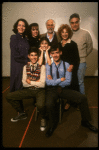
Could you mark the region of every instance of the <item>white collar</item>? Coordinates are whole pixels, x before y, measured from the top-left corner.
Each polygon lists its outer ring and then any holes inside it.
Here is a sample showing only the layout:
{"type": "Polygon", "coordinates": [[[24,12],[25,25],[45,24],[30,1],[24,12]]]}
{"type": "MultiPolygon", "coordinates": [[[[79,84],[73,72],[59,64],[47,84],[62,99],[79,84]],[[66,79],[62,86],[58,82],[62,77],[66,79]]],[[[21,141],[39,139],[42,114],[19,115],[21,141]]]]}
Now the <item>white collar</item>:
{"type": "MultiPolygon", "coordinates": [[[[71,39],[68,39],[64,46],[68,43],[71,43],[71,39]]],[[[62,41],[61,42],[62,44],[62,41]]]]}
{"type": "Polygon", "coordinates": [[[31,61],[30,63],[30,66],[34,66],[37,67],[38,62],[34,64],[33,65],[31,61]]]}
{"type": "MultiPolygon", "coordinates": [[[[47,34],[47,38],[49,38],[48,32],[47,34]]],[[[52,37],[54,36],[55,32],[53,32],[53,36],[52,37]]]]}

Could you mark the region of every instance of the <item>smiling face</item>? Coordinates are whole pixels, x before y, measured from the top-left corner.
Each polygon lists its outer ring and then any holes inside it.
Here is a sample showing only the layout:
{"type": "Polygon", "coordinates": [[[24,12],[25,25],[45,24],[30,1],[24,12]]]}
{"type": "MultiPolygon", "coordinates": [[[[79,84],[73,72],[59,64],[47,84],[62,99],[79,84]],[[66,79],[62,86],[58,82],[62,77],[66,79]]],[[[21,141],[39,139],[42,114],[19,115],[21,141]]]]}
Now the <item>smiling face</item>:
{"type": "Polygon", "coordinates": [[[36,26],[32,26],[31,30],[32,36],[32,37],[36,38],[38,35],[38,27],[36,26]]]}
{"type": "Polygon", "coordinates": [[[23,34],[25,30],[26,29],[25,24],[23,21],[19,21],[17,27],[18,32],[19,34],[23,34]]]}
{"type": "Polygon", "coordinates": [[[63,40],[68,40],[69,36],[68,32],[67,31],[65,27],[61,32],[61,36],[63,40]]]}
{"type": "Polygon", "coordinates": [[[51,51],[51,55],[53,58],[54,62],[59,62],[60,60],[60,56],[62,55],[62,51],[61,50],[60,52],[58,47],[55,51],[51,51]]]}
{"type": "Polygon", "coordinates": [[[45,40],[43,40],[40,44],[42,50],[47,50],[49,45],[48,46],[48,42],[45,40]]]}
{"type": "Polygon", "coordinates": [[[53,34],[55,26],[53,20],[48,20],[46,25],[47,29],[47,32],[51,34],[52,32],[53,34]]]}
{"type": "Polygon", "coordinates": [[[31,52],[28,56],[28,57],[32,63],[33,64],[37,63],[38,59],[38,56],[36,52],[31,52]]]}
{"type": "Polygon", "coordinates": [[[73,31],[77,31],[78,30],[80,26],[79,22],[79,18],[73,18],[70,20],[70,24],[73,31]]]}

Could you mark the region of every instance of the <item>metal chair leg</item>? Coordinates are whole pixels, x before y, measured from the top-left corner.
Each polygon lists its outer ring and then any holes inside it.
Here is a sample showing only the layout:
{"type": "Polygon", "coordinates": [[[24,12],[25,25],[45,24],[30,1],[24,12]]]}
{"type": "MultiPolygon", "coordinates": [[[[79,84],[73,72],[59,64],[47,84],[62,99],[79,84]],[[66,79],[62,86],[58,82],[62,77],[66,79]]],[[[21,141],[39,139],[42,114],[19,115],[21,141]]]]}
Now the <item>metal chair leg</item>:
{"type": "Polygon", "coordinates": [[[60,97],[59,99],[60,106],[59,111],[59,123],[61,123],[61,112],[62,102],[60,97]]]}
{"type": "Polygon", "coordinates": [[[36,105],[35,117],[35,121],[37,121],[37,114],[38,112],[37,107],[36,105]]]}

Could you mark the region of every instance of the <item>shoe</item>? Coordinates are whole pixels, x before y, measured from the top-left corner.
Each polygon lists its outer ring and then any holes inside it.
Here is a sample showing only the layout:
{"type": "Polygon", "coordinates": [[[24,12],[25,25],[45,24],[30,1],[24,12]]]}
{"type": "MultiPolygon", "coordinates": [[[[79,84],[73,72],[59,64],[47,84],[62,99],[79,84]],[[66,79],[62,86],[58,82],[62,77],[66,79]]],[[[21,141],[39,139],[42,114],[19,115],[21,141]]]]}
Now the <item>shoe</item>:
{"type": "Polygon", "coordinates": [[[45,131],[46,127],[46,120],[45,119],[41,119],[41,123],[40,128],[41,131],[45,131]]]}
{"type": "Polygon", "coordinates": [[[27,115],[24,111],[23,113],[19,113],[16,117],[12,118],[11,117],[11,122],[18,122],[16,121],[27,119],[27,115]]]}
{"type": "Polygon", "coordinates": [[[45,135],[46,137],[50,137],[53,133],[55,129],[56,128],[49,128],[46,133],[45,135]]]}
{"type": "Polygon", "coordinates": [[[98,132],[98,130],[95,126],[91,125],[87,120],[87,122],[83,121],[81,123],[82,126],[86,127],[92,131],[96,133],[98,132]]]}

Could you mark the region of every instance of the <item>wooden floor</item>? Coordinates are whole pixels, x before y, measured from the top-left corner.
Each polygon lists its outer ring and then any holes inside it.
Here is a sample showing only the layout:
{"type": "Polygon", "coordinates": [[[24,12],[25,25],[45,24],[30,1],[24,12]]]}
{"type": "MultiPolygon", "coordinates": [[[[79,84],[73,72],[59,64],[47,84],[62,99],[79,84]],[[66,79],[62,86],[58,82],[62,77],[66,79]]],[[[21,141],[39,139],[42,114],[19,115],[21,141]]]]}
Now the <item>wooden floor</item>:
{"type": "MultiPolygon", "coordinates": [[[[58,125],[52,136],[50,138],[46,138],[45,134],[46,132],[47,131],[41,132],[40,129],[40,121],[41,117],[39,116],[37,121],[35,121],[35,108],[33,104],[33,99],[28,99],[24,100],[24,106],[28,113],[28,117],[26,120],[15,122],[17,123],[13,123],[9,120],[13,117],[17,115],[16,111],[13,109],[11,105],[7,102],[5,96],[9,93],[10,79],[11,78],[2,78],[2,146],[6,148],[13,147],[23,147],[21,148],[30,147],[40,147],[38,148],[47,147],[73,147],[71,148],[78,147],[98,147],[98,134],[96,134],[92,132],[88,129],[84,127],[81,126],[81,118],[80,111],[76,111],[78,110],[72,106],[68,111],[63,113],[62,122],[62,123],[58,125]]],[[[92,118],[92,124],[98,127],[98,78],[96,77],[85,77],[85,89],[88,100],[90,111],[92,118]]]]}

